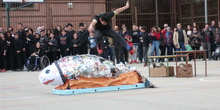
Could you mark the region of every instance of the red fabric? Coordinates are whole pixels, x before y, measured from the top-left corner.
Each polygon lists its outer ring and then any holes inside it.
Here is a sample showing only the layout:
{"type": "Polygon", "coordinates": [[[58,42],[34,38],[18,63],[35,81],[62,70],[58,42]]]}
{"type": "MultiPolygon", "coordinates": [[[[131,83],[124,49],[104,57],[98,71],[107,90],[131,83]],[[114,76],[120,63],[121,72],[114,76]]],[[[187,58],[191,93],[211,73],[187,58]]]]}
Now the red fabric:
{"type": "Polygon", "coordinates": [[[127,85],[133,85],[138,83],[142,83],[142,79],[138,74],[137,72],[128,72],[126,73],[121,74],[116,78],[107,78],[103,77],[99,78],[88,78],[80,76],[78,80],[74,79],[76,80],[65,81],[67,82],[63,85],[58,86],[54,89],[64,90],[68,88],[69,85],[70,89],[79,89],[88,88],[105,87],[110,86],[127,85]]]}
{"type": "Polygon", "coordinates": [[[206,42],[210,42],[209,36],[207,34],[205,40],[206,42]]]}
{"type": "Polygon", "coordinates": [[[166,30],[164,29],[160,32],[164,35],[166,34],[166,30]]]}
{"type": "Polygon", "coordinates": [[[161,33],[159,31],[158,33],[154,32],[154,34],[157,38],[157,40],[159,40],[161,36],[161,33]]]}

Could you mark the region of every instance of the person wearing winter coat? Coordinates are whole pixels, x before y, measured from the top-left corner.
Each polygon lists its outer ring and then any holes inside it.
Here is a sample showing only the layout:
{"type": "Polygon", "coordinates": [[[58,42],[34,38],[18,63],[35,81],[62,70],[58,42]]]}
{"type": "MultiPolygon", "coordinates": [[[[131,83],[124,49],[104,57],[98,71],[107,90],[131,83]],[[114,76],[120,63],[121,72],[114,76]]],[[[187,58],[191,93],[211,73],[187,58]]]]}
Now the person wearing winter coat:
{"type": "Polygon", "coordinates": [[[50,38],[50,39],[48,43],[49,49],[48,47],[49,53],[50,62],[53,63],[56,59],[57,61],[57,49],[58,51],[57,47],[58,49],[58,44],[57,39],[56,39],[54,34],[52,33],[51,32],[49,36],[50,38]]]}
{"type": "MultiPolygon", "coordinates": [[[[154,55],[159,56],[160,56],[159,50],[160,44],[160,40],[162,35],[161,32],[160,32],[158,27],[154,26],[152,29],[152,32],[150,34],[152,42],[151,51],[151,56],[156,56],[154,55]]],[[[158,58],[157,61],[159,60],[158,58]]]]}
{"type": "Polygon", "coordinates": [[[77,33],[73,34],[73,38],[70,45],[72,46],[70,46],[72,51],[72,55],[76,55],[80,54],[80,41],[77,34],[75,34],[77,33]]]}
{"type": "Polygon", "coordinates": [[[77,34],[78,38],[76,39],[79,39],[80,43],[79,50],[80,48],[79,52],[80,50],[80,54],[87,54],[88,52],[88,42],[89,32],[87,31],[85,26],[84,23],[79,23],[79,27],[80,29],[77,34]]]}
{"type": "MultiPolygon", "coordinates": [[[[163,47],[163,49],[161,49],[161,55],[165,55],[165,54],[167,50],[167,55],[173,55],[173,47],[174,49],[173,42],[173,33],[170,27],[167,27],[166,30],[163,35],[161,39],[161,47],[163,47]]],[[[172,61],[173,59],[174,58],[169,58],[169,61],[172,61]]],[[[160,59],[163,61],[164,61],[164,59],[160,59]]]]}
{"type": "Polygon", "coordinates": [[[22,61],[21,60],[22,56],[21,51],[22,53],[22,42],[20,38],[19,40],[19,36],[17,32],[14,36],[15,39],[14,44],[15,49],[14,47],[15,52],[14,50],[15,56],[15,66],[16,64],[15,68],[16,70],[21,71],[22,69],[22,61]]]}
{"type": "Polygon", "coordinates": [[[151,47],[151,38],[146,31],[147,31],[147,28],[145,26],[141,26],[143,27],[139,30],[142,32],[142,39],[144,39],[140,41],[143,43],[143,51],[144,63],[144,67],[148,66],[147,62],[148,64],[148,50],[150,45],[151,47]]]}
{"type": "MultiPolygon", "coordinates": [[[[199,50],[201,46],[202,40],[202,38],[200,34],[197,30],[197,28],[193,28],[192,34],[190,35],[189,39],[189,43],[193,50],[199,50]]],[[[191,56],[189,56],[189,60],[190,60],[194,57],[191,56]]]]}
{"type": "MultiPolygon", "coordinates": [[[[177,24],[177,29],[175,29],[173,36],[173,43],[176,51],[186,51],[185,45],[188,45],[188,39],[186,33],[186,31],[182,29],[182,27],[180,23],[177,24]]],[[[177,59],[180,61],[180,58],[177,59]]],[[[185,61],[185,58],[184,59],[185,61]]]]}
{"type": "Polygon", "coordinates": [[[5,38],[4,32],[3,34],[1,31],[0,36],[1,40],[0,41],[0,63],[1,61],[0,66],[1,72],[5,72],[6,70],[7,64],[6,57],[6,53],[8,48],[7,41],[5,38]]]}
{"type": "Polygon", "coordinates": [[[206,24],[204,29],[203,29],[201,34],[203,39],[203,49],[206,50],[207,50],[207,54],[210,61],[212,58],[212,53],[211,48],[214,37],[213,38],[214,35],[211,29],[210,29],[208,24],[206,24]]]}
{"type": "Polygon", "coordinates": [[[68,54],[70,49],[69,48],[70,44],[70,40],[69,37],[66,36],[66,31],[64,30],[62,30],[62,35],[59,36],[58,41],[58,50],[60,53],[62,57],[68,56],[70,54],[68,54]]]}
{"type": "Polygon", "coordinates": [[[26,37],[27,41],[27,55],[28,57],[34,52],[36,40],[35,36],[33,34],[33,29],[31,28],[29,28],[27,32],[27,39],[26,37]]]}
{"type": "Polygon", "coordinates": [[[189,43],[193,50],[199,50],[201,45],[202,39],[201,35],[200,34],[197,30],[197,28],[193,28],[192,34],[190,35],[189,39],[190,39],[189,43]]]}
{"type": "Polygon", "coordinates": [[[8,47],[7,51],[6,55],[7,53],[6,57],[7,61],[7,70],[10,70],[8,71],[13,70],[14,70],[14,65],[15,67],[14,62],[14,47],[15,49],[14,44],[14,39],[15,41],[14,36],[13,38],[11,32],[8,31],[5,36],[5,39],[6,37],[8,47]]]}

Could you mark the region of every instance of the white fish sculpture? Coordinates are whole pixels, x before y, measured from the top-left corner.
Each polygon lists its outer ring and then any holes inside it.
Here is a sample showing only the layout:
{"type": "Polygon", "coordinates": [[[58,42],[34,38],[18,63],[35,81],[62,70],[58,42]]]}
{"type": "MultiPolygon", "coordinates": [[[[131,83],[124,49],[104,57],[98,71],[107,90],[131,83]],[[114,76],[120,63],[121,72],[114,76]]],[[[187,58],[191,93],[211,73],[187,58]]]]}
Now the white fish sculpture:
{"type": "Polygon", "coordinates": [[[114,67],[113,62],[107,60],[101,57],[93,55],[78,55],[76,56],[69,56],[62,58],[55,62],[50,65],[42,70],[39,76],[39,78],[40,82],[46,85],[56,86],[59,85],[63,85],[66,81],[67,80],[71,80],[78,79],[79,76],[83,76],[88,78],[95,77],[105,77],[109,78],[110,77],[114,77],[120,74],[121,73],[129,72],[130,71],[128,68],[127,69],[123,63],[121,63],[115,66],[114,67]]]}

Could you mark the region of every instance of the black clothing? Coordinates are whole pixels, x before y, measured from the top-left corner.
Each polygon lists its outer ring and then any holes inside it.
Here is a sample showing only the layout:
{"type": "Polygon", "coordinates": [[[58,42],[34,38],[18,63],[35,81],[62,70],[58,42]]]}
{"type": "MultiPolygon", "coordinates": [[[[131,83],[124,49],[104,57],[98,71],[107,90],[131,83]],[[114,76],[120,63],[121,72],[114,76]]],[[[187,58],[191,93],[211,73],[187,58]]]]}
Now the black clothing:
{"type": "Polygon", "coordinates": [[[102,42],[103,38],[103,36],[107,36],[115,39],[114,40],[114,41],[118,41],[121,46],[126,47],[126,45],[128,45],[123,37],[117,33],[112,29],[108,29],[110,30],[106,30],[100,31],[102,30],[97,30],[95,31],[96,35],[95,33],[96,44],[98,45],[102,42]]]}
{"type": "Polygon", "coordinates": [[[201,34],[203,39],[203,42],[210,42],[212,43],[214,36],[213,32],[208,29],[205,31],[203,30],[201,34]],[[207,41],[207,38],[205,37],[208,37],[209,41],[207,41]]]}
{"type": "Polygon", "coordinates": [[[26,31],[24,30],[20,30],[18,31],[19,39],[21,39],[22,43],[22,48],[26,48],[27,39],[26,38],[26,31]]]}
{"type": "Polygon", "coordinates": [[[198,32],[195,32],[194,34],[193,32],[189,38],[190,39],[190,43],[189,43],[192,48],[199,48],[201,46],[202,38],[198,32]],[[199,35],[196,37],[192,36],[194,35],[199,35]]]}
{"type": "Polygon", "coordinates": [[[142,36],[143,42],[143,46],[145,46],[149,47],[149,44],[151,44],[151,37],[147,34],[149,33],[143,33],[142,36]]]}
{"type": "Polygon", "coordinates": [[[143,51],[144,63],[146,64],[148,60],[148,55],[149,43],[150,45],[152,41],[151,40],[151,36],[148,35],[148,33],[142,33],[143,44],[142,42],[143,46],[143,51]]]}
{"type": "Polygon", "coordinates": [[[59,36],[58,41],[58,49],[65,49],[69,48],[70,39],[65,35],[66,36],[59,36]]]}
{"type": "Polygon", "coordinates": [[[106,59],[108,60],[108,52],[109,46],[109,42],[107,37],[104,37],[102,44],[102,46],[103,52],[101,56],[106,59]]]}
{"type": "Polygon", "coordinates": [[[17,53],[16,51],[15,56],[15,68],[13,69],[22,69],[22,64],[21,57],[22,59],[21,52],[17,53]]]}
{"type": "Polygon", "coordinates": [[[58,49],[60,49],[60,53],[62,57],[69,55],[68,54],[67,48],[68,49],[69,49],[70,41],[70,40],[66,35],[64,36],[59,36],[58,41],[58,49]]]}
{"type": "MultiPolygon", "coordinates": [[[[114,38],[114,40],[119,42],[123,47],[127,47],[126,49],[128,49],[128,44],[126,42],[124,38],[112,29],[111,25],[111,21],[106,24],[108,25],[102,25],[99,19],[102,14],[101,15],[97,15],[95,18],[95,19],[97,22],[95,26],[95,36],[96,44],[99,45],[100,45],[101,41],[102,43],[103,37],[103,36],[107,36],[113,38],[114,38]]],[[[114,12],[110,12],[108,13],[104,13],[107,14],[108,18],[112,18],[115,14],[114,12]]]]}
{"type": "Polygon", "coordinates": [[[49,38],[47,36],[43,36],[42,38],[41,36],[39,43],[40,41],[40,45],[44,55],[48,54],[45,52],[48,50],[48,46],[49,38]]]}
{"type": "Polygon", "coordinates": [[[78,39],[72,39],[71,44],[72,55],[80,54],[80,47],[79,49],[80,45],[80,40],[78,39]],[[75,48],[74,45],[77,45],[75,48]]]}
{"type": "Polygon", "coordinates": [[[66,35],[71,41],[75,32],[76,33],[77,32],[73,30],[71,31],[66,31],[66,35]]]}
{"type": "Polygon", "coordinates": [[[50,62],[53,63],[56,59],[57,61],[57,51],[49,51],[48,55],[49,55],[50,62]]]}
{"type": "Polygon", "coordinates": [[[28,67],[29,65],[28,70],[29,70],[34,67],[36,68],[34,69],[39,68],[39,64],[40,60],[39,62],[40,56],[41,58],[44,54],[43,55],[44,51],[42,48],[36,48],[34,52],[36,55],[31,55],[28,59],[29,62],[28,65],[29,63],[28,67]]]}
{"type": "Polygon", "coordinates": [[[138,44],[138,56],[140,63],[142,63],[143,57],[143,44],[144,43],[140,42],[138,44]]]}
{"type": "Polygon", "coordinates": [[[80,43],[80,48],[79,46],[80,52],[80,54],[87,54],[88,52],[88,40],[89,32],[86,30],[82,31],[79,31],[77,35],[79,39],[80,43]]]}
{"type": "Polygon", "coordinates": [[[35,47],[36,39],[34,35],[29,35],[26,37],[30,39],[30,41],[27,40],[27,52],[28,58],[34,51],[35,47]]]}
{"type": "Polygon", "coordinates": [[[216,27],[214,26],[210,26],[210,28],[212,32],[212,33],[216,33],[216,27]]]}
{"type": "MultiPolygon", "coordinates": [[[[22,48],[26,49],[27,44],[26,46],[27,41],[26,36],[26,32],[23,28],[23,30],[20,30],[18,31],[19,39],[21,39],[22,43],[22,48]]],[[[23,51],[25,50],[22,50],[21,54],[22,56],[22,60],[21,58],[22,64],[23,66],[26,62],[27,58],[27,52],[26,51],[28,50],[23,51]]]]}
{"type": "Polygon", "coordinates": [[[6,55],[7,61],[7,69],[9,70],[13,70],[14,68],[14,40],[16,40],[12,37],[11,37],[7,39],[7,43],[8,47],[6,55]]]}
{"type": "Polygon", "coordinates": [[[52,43],[52,45],[49,45],[49,49],[48,47],[49,51],[49,52],[53,52],[57,51],[58,47],[58,44],[57,39],[53,38],[55,39],[51,39],[50,38],[49,43],[52,43]]]}
{"type": "Polygon", "coordinates": [[[115,50],[116,62],[117,64],[121,62],[124,64],[125,64],[125,59],[126,51],[128,54],[128,52],[125,48],[120,45],[116,46],[115,45],[115,50]]]}
{"type": "Polygon", "coordinates": [[[22,51],[22,41],[19,39],[15,39],[14,44],[15,49],[14,47],[15,52],[18,51],[22,51]]]}
{"type": "Polygon", "coordinates": [[[111,21],[106,24],[108,25],[102,25],[100,19],[100,18],[103,14],[107,14],[108,16],[108,18],[112,18],[115,14],[114,12],[108,12],[110,13],[105,13],[98,15],[96,15],[94,19],[97,21],[96,26],[95,24],[95,29],[98,30],[106,30],[111,29],[111,21]]]}
{"type": "Polygon", "coordinates": [[[7,40],[5,39],[3,40],[1,40],[0,43],[0,54],[3,54],[5,50],[6,51],[8,49],[7,40]]]}
{"type": "Polygon", "coordinates": [[[50,60],[51,63],[55,61],[56,60],[57,60],[56,56],[57,58],[57,49],[58,51],[57,47],[58,49],[58,44],[57,39],[53,38],[55,39],[50,39],[49,43],[52,43],[52,45],[49,45],[49,54],[48,52],[50,60]]]}
{"type": "Polygon", "coordinates": [[[140,34],[139,36],[140,31],[138,30],[132,30],[130,31],[130,35],[132,38],[132,43],[139,43],[140,41],[140,34]]]}
{"type": "Polygon", "coordinates": [[[93,55],[98,55],[97,49],[98,48],[94,47],[90,49],[90,54],[93,55]]]}
{"type": "Polygon", "coordinates": [[[36,48],[34,52],[38,57],[42,57],[44,54],[42,53],[44,53],[42,48],[36,48]]]}
{"type": "Polygon", "coordinates": [[[22,47],[22,41],[19,39],[15,39],[14,45],[15,49],[14,47],[15,59],[15,65],[18,65],[14,67],[17,69],[22,69],[22,60],[21,62],[22,55],[21,57],[22,53],[21,55],[22,47]],[[16,51],[21,51],[19,53],[16,51]]]}
{"type": "Polygon", "coordinates": [[[182,30],[178,30],[179,39],[177,40],[180,42],[184,42],[184,38],[183,31],[182,30]]]}
{"type": "Polygon", "coordinates": [[[2,40],[0,42],[0,63],[1,61],[0,65],[0,69],[6,69],[7,66],[6,55],[3,55],[5,50],[6,52],[8,48],[8,47],[6,39],[2,40]]]}

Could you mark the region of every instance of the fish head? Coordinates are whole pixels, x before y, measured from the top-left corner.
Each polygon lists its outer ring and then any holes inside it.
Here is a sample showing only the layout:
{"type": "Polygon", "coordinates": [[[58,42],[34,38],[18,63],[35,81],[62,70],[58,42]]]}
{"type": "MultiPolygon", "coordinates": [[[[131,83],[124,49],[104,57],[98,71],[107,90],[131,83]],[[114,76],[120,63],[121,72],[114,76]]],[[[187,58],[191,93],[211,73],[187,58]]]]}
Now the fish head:
{"type": "Polygon", "coordinates": [[[48,66],[42,70],[39,76],[39,79],[42,84],[47,85],[54,86],[63,85],[64,83],[62,80],[62,79],[58,70],[58,69],[54,63],[53,64],[48,66]]]}

